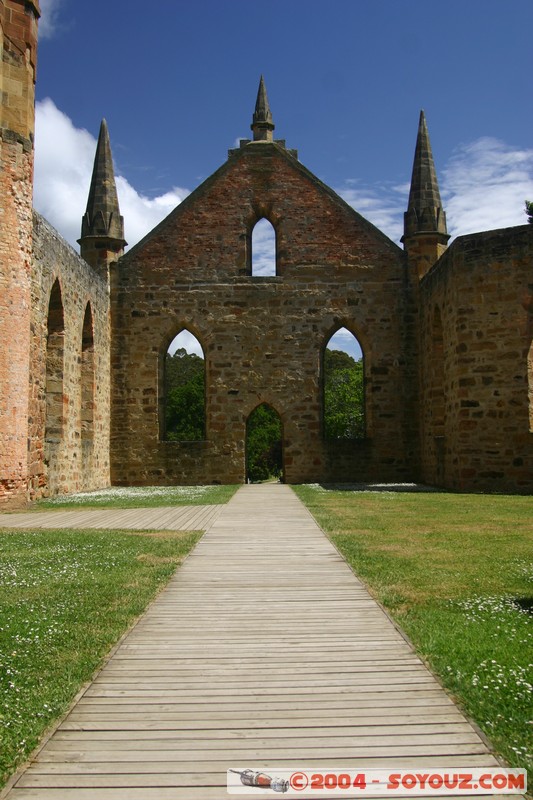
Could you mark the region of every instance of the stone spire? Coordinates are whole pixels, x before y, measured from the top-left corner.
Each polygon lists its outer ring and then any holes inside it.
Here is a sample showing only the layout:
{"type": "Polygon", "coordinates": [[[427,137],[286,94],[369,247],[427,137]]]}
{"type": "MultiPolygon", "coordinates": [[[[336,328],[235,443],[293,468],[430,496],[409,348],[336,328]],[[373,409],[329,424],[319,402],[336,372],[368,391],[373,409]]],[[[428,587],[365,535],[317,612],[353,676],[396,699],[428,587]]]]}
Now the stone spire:
{"type": "Polygon", "coordinates": [[[79,241],[82,256],[95,268],[99,268],[103,260],[107,264],[121,254],[125,245],[123,218],[120,214],[107,124],[104,118],[101,124],[86,212],[82,219],[81,237],[79,241]]]}
{"type": "Polygon", "coordinates": [[[251,130],[253,131],[253,141],[273,141],[273,137],[272,133],[275,127],[269,105],[263,76],[261,75],[251,130]]]}
{"type": "Polygon", "coordinates": [[[410,191],[407,211],[404,215],[404,235],[402,239],[408,252],[416,250],[424,253],[425,267],[419,271],[420,277],[444,252],[449,237],[446,224],[446,215],[442,205],[424,111],[421,110],[413,167],[410,191]]]}

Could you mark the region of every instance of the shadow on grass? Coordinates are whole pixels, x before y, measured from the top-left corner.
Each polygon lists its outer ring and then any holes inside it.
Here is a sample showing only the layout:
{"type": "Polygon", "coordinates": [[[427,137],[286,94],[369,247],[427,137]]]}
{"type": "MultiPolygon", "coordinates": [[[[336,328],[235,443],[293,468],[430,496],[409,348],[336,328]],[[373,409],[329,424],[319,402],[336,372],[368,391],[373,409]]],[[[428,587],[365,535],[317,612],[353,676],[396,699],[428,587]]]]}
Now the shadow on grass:
{"type": "Polygon", "coordinates": [[[320,488],[325,491],[367,492],[393,492],[416,493],[446,493],[447,490],[422,484],[410,483],[319,483],[320,488]]]}
{"type": "Polygon", "coordinates": [[[533,597],[521,597],[517,598],[513,598],[512,601],[513,605],[519,609],[519,610],[524,611],[532,615],[533,615],[533,597]]]}

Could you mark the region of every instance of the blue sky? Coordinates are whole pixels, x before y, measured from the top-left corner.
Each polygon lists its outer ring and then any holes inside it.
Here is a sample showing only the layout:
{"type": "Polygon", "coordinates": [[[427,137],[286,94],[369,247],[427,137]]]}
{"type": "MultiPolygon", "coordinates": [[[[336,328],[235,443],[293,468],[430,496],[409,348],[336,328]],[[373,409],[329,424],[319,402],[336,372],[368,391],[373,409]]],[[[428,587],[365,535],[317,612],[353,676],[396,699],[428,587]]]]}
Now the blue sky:
{"type": "Polygon", "coordinates": [[[445,0],[271,0],[267,3],[238,0],[128,0],[41,0],[43,13],[39,54],[37,97],[35,206],[74,244],[87,196],[95,142],[101,118],[105,116],[109,126],[127,238],[131,246],[227,159],[227,149],[248,136],[260,73],[264,74],[277,136],[298,150],[301,162],[397,242],[406,203],[420,108],[425,109],[451,235],[524,223],[524,199],[533,197],[533,104],[531,100],[533,4],[530,0],[445,0]]]}

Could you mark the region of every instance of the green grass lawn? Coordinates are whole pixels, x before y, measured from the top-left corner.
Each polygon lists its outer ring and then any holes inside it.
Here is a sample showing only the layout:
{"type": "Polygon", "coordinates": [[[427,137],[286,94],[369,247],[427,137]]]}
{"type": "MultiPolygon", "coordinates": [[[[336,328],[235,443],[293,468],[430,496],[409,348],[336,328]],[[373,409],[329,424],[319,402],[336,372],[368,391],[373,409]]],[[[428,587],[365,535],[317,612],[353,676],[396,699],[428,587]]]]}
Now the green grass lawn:
{"type": "Polygon", "coordinates": [[[69,530],[15,531],[0,531],[0,785],[32,751],[46,728],[64,712],[81,686],[89,680],[110,649],[156,594],[200,537],[200,533],[100,531],[69,530]]]}
{"type": "Polygon", "coordinates": [[[113,487],[87,492],[65,495],[59,495],[36,502],[30,510],[36,511],[50,508],[57,509],[66,508],[70,509],[85,508],[126,508],[193,505],[225,504],[229,501],[237,489],[237,485],[209,485],[203,486],[119,487],[113,487]]]}
{"type": "Polygon", "coordinates": [[[406,632],[424,659],[492,742],[497,752],[514,767],[533,769],[532,685],[533,681],[533,498],[520,496],[470,495],[439,493],[371,492],[330,490],[317,486],[293,487],[352,567],[406,632]]]}

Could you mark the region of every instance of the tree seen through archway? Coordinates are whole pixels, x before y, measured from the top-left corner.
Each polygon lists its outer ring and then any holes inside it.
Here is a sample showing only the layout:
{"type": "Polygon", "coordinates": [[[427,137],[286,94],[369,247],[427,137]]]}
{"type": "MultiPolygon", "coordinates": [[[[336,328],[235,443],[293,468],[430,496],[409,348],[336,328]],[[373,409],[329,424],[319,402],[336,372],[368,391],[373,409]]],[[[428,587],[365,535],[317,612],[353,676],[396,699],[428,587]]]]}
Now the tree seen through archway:
{"type": "Polygon", "coordinates": [[[246,455],[247,479],[252,482],[283,478],[282,427],[280,416],[269,404],[264,403],[255,408],[248,418],[246,426],[246,455]]]}
{"type": "Polygon", "coordinates": [[[324,435],[326,439],[337,439],[341,440],[360,439],[365,437],[365,410],[363,354],[356,337],[344,328],[340,328],[330,339],[324,351],[323,372],[324,388],[324,435]]]}
{"type": "Polygon", "coordinates": [[[165,400],[165,439],[171,441],[197,441],[205,439],[205,365],[202,348],[197,339],[188,330],[183,330],[172,341],[165,356],[164,384],[165,400]]]}

